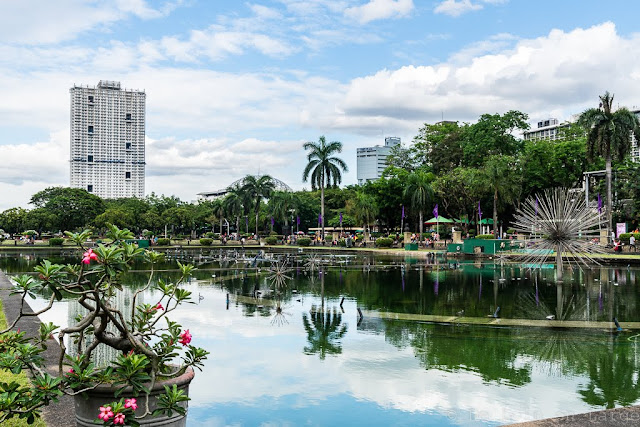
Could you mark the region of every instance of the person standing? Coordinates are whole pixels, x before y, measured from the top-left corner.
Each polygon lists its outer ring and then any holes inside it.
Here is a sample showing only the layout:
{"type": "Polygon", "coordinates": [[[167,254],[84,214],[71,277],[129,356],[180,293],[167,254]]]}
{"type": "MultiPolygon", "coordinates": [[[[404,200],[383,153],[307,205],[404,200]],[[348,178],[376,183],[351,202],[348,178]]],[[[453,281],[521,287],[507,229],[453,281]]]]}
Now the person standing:
{"type": "Polygon", "coordinates": [[[633,251],[636,252],[635,240],[636,240],[634,235],[632,234],[631,234],[629,242],[630,244],[630,249],[633,248],[633,251]]]}

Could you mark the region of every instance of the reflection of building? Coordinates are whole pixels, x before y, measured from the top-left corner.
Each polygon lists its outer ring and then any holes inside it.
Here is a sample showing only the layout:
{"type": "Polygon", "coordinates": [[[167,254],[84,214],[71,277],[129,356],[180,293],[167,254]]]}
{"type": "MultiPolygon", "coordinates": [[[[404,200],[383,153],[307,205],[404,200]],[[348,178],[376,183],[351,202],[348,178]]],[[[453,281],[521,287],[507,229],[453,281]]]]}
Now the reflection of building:
{"type": "Polygon", "coordinates": [[[71,88],[70,187],[84,189],[103,198],[144,197],[145,175],[145,105],[146,95],[144,91],[130,90],[121,90],[119,82],[107,81],[100,81],[97,87],[75,86],[71,88]]]}
{"type": "Polygon", "coordinates": [[[387,157],[390,153],[393,146],[400,145],[401,139],[397,137],[386,137],[384,146],[377,145],[372,147],[360,148],[357,149],[357,176],[358,184],[361,185],[369,181],[380,179],[384,170],[387,166],[387,157]]]}
{"type": "MultiPolygon", "coordinates": [[[[112,306],[120,310],[127,320],[131,312],[131,305],[133,294],[133,290],[125,287],[122,291],[117,291],[115,296],[110,299],[112,306]]],[[[93,351],[93,356],[92,361],[98,366],[105,366],[117,358],[120,353],[119,351],[108,346],[101,344],[93,351]]],[[[77,318],[82,318],[88,311],[75,301],[71,300],[68,304],[68,325],[74,325],[78,322],[77,318]]],[[[67,352],[72,356],[78,356],[77,344],[68,344],[67,352]]],[[[86,345],[90,345],[93,341],[95,337],[86,335],[85,344],[82,349],[84,352],[86,345]]],[[[144,293],[140,293],[137,298],[137,305],[144,304],[144,293]]],[[[116,329],[112,324],[108,324],[107,331],[116,333],[116,329]]]]}

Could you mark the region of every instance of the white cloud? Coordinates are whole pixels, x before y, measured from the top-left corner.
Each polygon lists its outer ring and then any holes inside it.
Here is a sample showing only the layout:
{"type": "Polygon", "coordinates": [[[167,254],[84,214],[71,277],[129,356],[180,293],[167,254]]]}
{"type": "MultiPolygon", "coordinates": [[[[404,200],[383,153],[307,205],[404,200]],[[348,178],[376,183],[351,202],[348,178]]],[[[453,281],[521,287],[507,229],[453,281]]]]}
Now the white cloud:
{"type": "Polygon", "coordinates": [[[484,7],[480,4],[476,3],[472,3],[471,0],[445,0],[441,3],[440,3],[435,7],[434,12],[444,14],[455,17],[459,16],[464,13],[476,10],[482,9],[484,7]]]}
{"type": "Polygon", "coordinates": [[[597,102],[597,96],[607,90],[617,93],[622,104],[634,104],[640,97],[637,74],[640,69],[640,35],[624,38],[618,35],[612,22],[585,29],[576,29],[570,32],[554,30],[544,37],[517,41],[514,46],[510,40],[508,49],[490,48],[491,52],[472,57],[467,54],[452,57],[451,61],[431,66],[407,66],[394,70],[383,70],[369,76],[353,79],[343,102],[339,104],[344,113],[336,123],[352,126],[354,132],[371,131],[398,121],[404,122],[407,127],[418,126],[425,121],[438,121],[443,113],[450,120],[473,121],[482,113],[504,112],[510,109],[518,109],[534,116],[548,114],[549,110],[564,111],[567,115],[581,111],[597,102]]]}
{"type": "Polygon", "coordinates": [[[505,3],[509,0],[478,0],[474,2],[471,0],[444,0],[434,8],[434,13],[448,15],[453,17],[457,17],[465,13],[478,10],[483,9],[484,5],[482,4],[491,4],[493,5],[505,3]]]}
{"type": "Polygon", "coordinates": [[[22,0],[18,1],[0,1],[0,40],[7,43],[34,45],[41,44],[51,44],[74,39],[79,34],[92,30],[103,31],[111,24],[132,15],[144,19],[158,18],[168,14],[182,2],[167,2],[157,9],[149,7],[145,0],[110,0],[106,1],[78,0],[22,0]]]}
{"type": "Polygon", "coordinates": [[[473,122],[481,114],[517,109],[529,113],[533,120],[554,114],[561,119],[597,104],[597,96],[609,89],[621,105],[636,106],[640,97],[640,35],[622,37],[611,22],[589,28],[566,31],[555,30],[536,39],[516,39],[509,35],[497,35],[459,51],[443,62],[427,66],[409,66],[382,70],[344,83],[299,70],[240,73],[216,71],[195,65],[191,68],[138,64],[137,58],[148,58],[150,64],[160,55],[156,44],[145,41],[133,47],[114,41],[96,59],[84,48],[65,47],[57,58],[52,50],[40,47],[30,55],[21,56],[28,51],[3,45],[0,52],[8,55],[0,60],[0,91],[4,100],[0,108],[0,128],[10,130],[0,133],[0,157],[16,166],[4,173],[1,204],[7,207],[17,204],[5,195],[18,194],[17,188],[32,188],[31,182],[68,183],[68,90],[74,83],[95,85],[101,78],[120,80],[125,87],[147,90],[148,190],[192,199],[198,191],[222,187],[248,173],[267,172],[298,189],[305,156],[300,143],[323,135],[344,142],[343,158],[351,165],[351,172],[345,176],[345,183],[353,182],[356,146],[374,145],[390,134],[409,141],[423,123],[447,119],[473,122]],[[53,135],[49,141],[18,145],[13,139],[11,131],[22,127],[53,135]],[[41,55],[54,65],[25,73],[10,70],[11,63],[32,64],[41,55]],[[110,66],[106,58],[116,61],[117,67],[110,66]]]}
{"type": "Polygon", "coordinates": [[[386,19],[394,17],[405,17],[414,9],[413,0],[371,0],[364,5],[347,8],[345,11],[345,16],[358,20],[362,25],[375,20],[386,19]]]}

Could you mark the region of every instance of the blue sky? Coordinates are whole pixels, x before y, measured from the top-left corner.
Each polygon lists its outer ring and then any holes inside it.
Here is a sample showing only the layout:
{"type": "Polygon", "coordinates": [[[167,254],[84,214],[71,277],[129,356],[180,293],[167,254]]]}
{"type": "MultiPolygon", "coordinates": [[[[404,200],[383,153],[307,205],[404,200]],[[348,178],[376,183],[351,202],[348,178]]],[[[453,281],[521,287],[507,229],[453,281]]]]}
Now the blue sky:
{"type": "Polygon", "coordinates": [[[302,143],[322,136],[344,142],[343,157],[350,167],[343,183],[356,183],[355,148],[383,143],[384,136],[399,136],[408,144],[421,125],[444,119],[472,122],[482,113],[501,113],[516,108],[529,114],[532,122],[545,117],[567,118],[597,103],[597,96],[607,90],[616,94],[616,102],[631,107],[640,103],[640,37],[633,22],[640,11],[640,4],[628,1],[602,1],[448,0],[260,0],[250,1],[154,0],[5,0],[0,3],[0,151],[0,209],[26,205],[31,194],[51,185],[69,185],[69,88],[74,84],[95,85],[100,79],[119,80],[124,87],[147,90],[147,192],[178,195],[184,200],[193,200],[200,191],[218,189],[247,174],[269,173],[299,190],[305,159],[302,143]]]}

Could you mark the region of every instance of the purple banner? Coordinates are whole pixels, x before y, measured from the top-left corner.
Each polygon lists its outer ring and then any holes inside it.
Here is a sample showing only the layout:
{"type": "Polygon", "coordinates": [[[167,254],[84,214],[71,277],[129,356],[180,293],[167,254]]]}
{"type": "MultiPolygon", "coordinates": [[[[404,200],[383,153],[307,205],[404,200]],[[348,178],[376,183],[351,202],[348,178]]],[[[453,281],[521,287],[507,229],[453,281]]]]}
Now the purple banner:
{"type": "Polygon", "coordinates": [[[436,204],[433,210],[433,214],[436,219],[438,219],[438,204],[436,204]]]}

